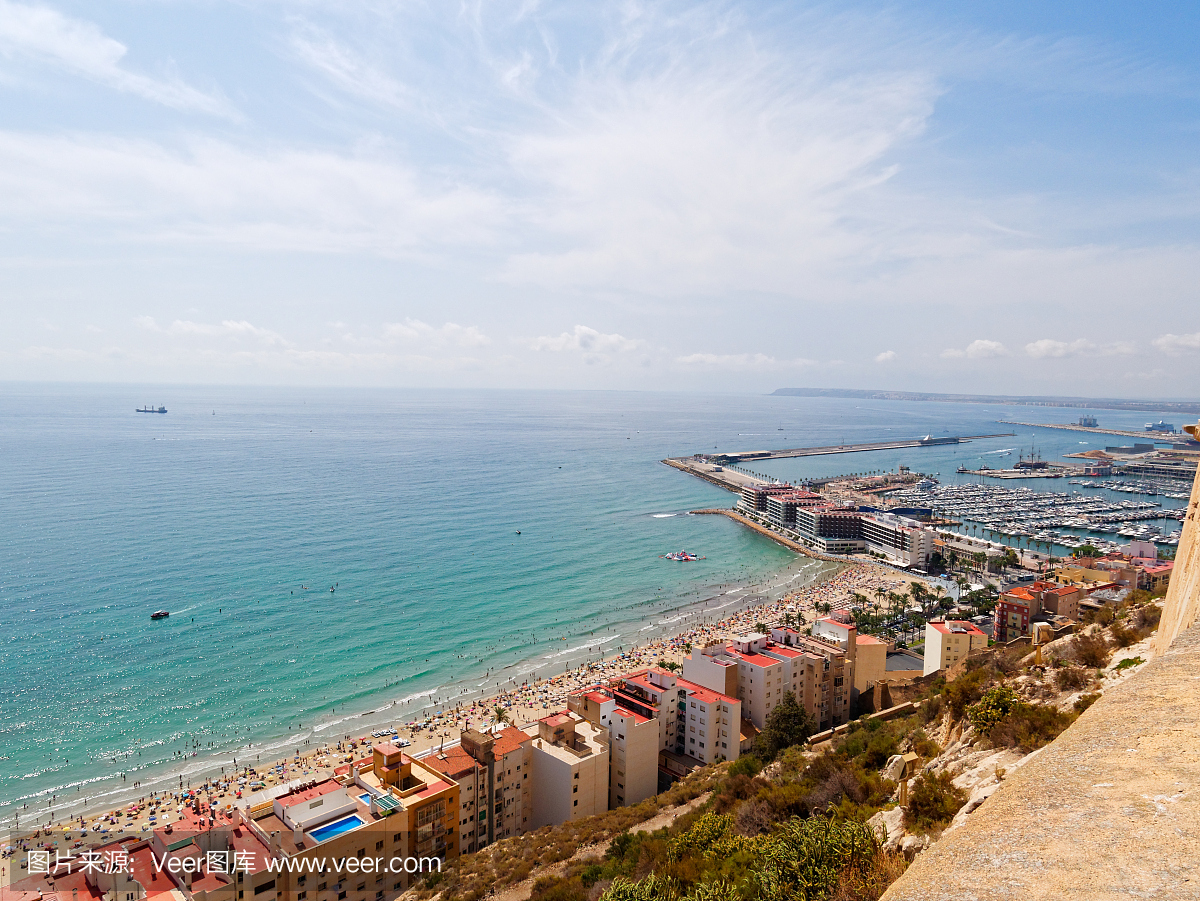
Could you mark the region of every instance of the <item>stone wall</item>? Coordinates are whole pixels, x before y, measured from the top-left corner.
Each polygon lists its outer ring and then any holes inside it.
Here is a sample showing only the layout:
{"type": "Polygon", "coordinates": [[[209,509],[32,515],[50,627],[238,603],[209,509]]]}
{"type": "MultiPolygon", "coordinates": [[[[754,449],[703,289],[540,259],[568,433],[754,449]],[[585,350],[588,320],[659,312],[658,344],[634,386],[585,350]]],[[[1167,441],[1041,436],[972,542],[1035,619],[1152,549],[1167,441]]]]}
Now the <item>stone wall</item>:
{"type": "MultiPolygon", "coordinates": [[[[1164,611],[1160,624],[1155,648],[1156,654],[1163,654],[1180,633],[1195,623],[1200,606],[1200,538],[1197,534],[1197,512],[1200,507],[1200,471],[1198,471],[1188,505],[1173,571],[1164,606],[1164,611]]],[[[1196,438],[1197,426],[1189,426],[1185,429],[1196,438]]]]}

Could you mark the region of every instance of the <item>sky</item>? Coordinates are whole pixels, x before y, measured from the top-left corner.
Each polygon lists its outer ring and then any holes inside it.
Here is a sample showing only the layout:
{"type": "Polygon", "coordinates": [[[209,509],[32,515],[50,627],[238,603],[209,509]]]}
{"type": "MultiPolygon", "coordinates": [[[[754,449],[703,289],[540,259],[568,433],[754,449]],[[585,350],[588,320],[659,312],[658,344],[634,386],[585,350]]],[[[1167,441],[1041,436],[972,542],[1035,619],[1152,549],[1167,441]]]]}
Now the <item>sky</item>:
{"type": "Polygon", "coordinates": [[[408,0],[108,0],[104,3],[0,1],[0,381],[626,389],[758,392],[797,386],[1172,398],[1200,396],[1200,4],[1099,2],[688,3],[408,0]]]}

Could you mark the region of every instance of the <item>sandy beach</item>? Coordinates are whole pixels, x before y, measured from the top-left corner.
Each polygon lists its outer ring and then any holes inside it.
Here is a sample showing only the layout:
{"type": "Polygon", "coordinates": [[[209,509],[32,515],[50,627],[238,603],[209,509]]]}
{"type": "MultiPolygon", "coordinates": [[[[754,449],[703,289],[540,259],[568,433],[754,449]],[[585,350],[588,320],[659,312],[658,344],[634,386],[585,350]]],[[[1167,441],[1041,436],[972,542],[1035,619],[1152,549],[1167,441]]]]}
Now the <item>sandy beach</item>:
{"type": "MultiPolygon", "coordinates": [[[[788,615],[800,623],[809,623],[822,615],[827,603],[834,610],[850,608],[855,592],[873,600],[876,589],[906,592],[909,583],[919,579],[878,564],[855,561],[819,581],[711,622],[701,621],[681,632],[576,667],[558,675],[529,682],[484,698],[427,708],[423,714],[390,724],[407,744],[408,753],[418,756],[442,743],[456,742],[462,730],[491,724],[496,708],[502,708],[508,722],[522,728],[564,708],[569,693],[663,661],[681,663],[691,648],[755,630],[756,624],[777,625],[788,615]]],[[[4,854],[43,843],[64,848],[83,840],[107,840],[120,835],[148,833],[155,827],[187,817],[184,806],[198,800],[202,811],[218,812],[247,804],[254,793],[293,781],[319,780],[333,774],[336,768],[356,758],[377,739],[372,728],[361,728],[315,748],[308,742],[291,755],[269,763],[244,761],[191,784],[184,778],[174,791],[149,792],[135,801],[23,831],[4,854]]]]}

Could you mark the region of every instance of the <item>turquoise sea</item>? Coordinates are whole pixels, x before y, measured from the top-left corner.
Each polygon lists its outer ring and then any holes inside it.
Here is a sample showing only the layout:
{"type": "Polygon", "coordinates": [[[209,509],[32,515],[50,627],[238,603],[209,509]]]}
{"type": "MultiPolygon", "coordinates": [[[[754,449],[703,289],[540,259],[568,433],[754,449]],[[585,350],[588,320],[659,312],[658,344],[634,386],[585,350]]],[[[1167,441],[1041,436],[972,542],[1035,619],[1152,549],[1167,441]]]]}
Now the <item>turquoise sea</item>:
{"type": "MultiPolygon", "coordinates": [[[[265,760],[303,741],[326,741],[373,722],[396,722],[451,698],[494,690],[497,683],[548,675],[652,637],[679,632],[692,617],[729,612],[759,590],[815,576],[827,566],[794,555],[722,517],[685,515],[689,509],[733,504],[734,495],[661,465],[662,457],[695,452],[881,440],[893,436],[996,433],[1002,415],[1049,422],[1075,418],[1077,411],[807,398],[631,393],[393,391],[6,385],[0,396],[0,828],[105,806],[260,753],[265,760]],[[684,547],[708,558],[689,565],[664,561],[658,555],[684,547]],[[137,414],[134,407],[162,403],[168,415],[137,414]],[[160,607],[172,611],[165,621],[148,619],[160,607]]],[[[777,461],[771,471],[789,477],[892,468],[948,472],[967,455],[1013,446],[1015,439],[993,439],[967,446],[777,461]]],[[[1076,434],[1036,430],[1045,457],[1080,448],[1076,434]]],[[[1100,412],[1101,419],[1141,424],[1149,416],[1100,412]]]]}

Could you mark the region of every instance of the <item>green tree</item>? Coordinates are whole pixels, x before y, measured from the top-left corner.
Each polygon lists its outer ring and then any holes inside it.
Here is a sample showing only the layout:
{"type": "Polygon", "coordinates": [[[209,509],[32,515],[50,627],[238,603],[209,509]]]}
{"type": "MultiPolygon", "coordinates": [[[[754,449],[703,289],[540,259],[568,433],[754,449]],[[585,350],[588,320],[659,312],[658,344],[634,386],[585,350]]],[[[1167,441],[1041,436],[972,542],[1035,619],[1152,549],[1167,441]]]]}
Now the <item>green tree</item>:
{"type": "Polygon", "coordinates": [[[755,741],[755,754],[760,760],[771,761],[784,749],[805,743],[817,730],[817,724],[807,710],[798,703],[794,694],[788,690],[776,706],[768,715],[762,731],[755,741]]]}

